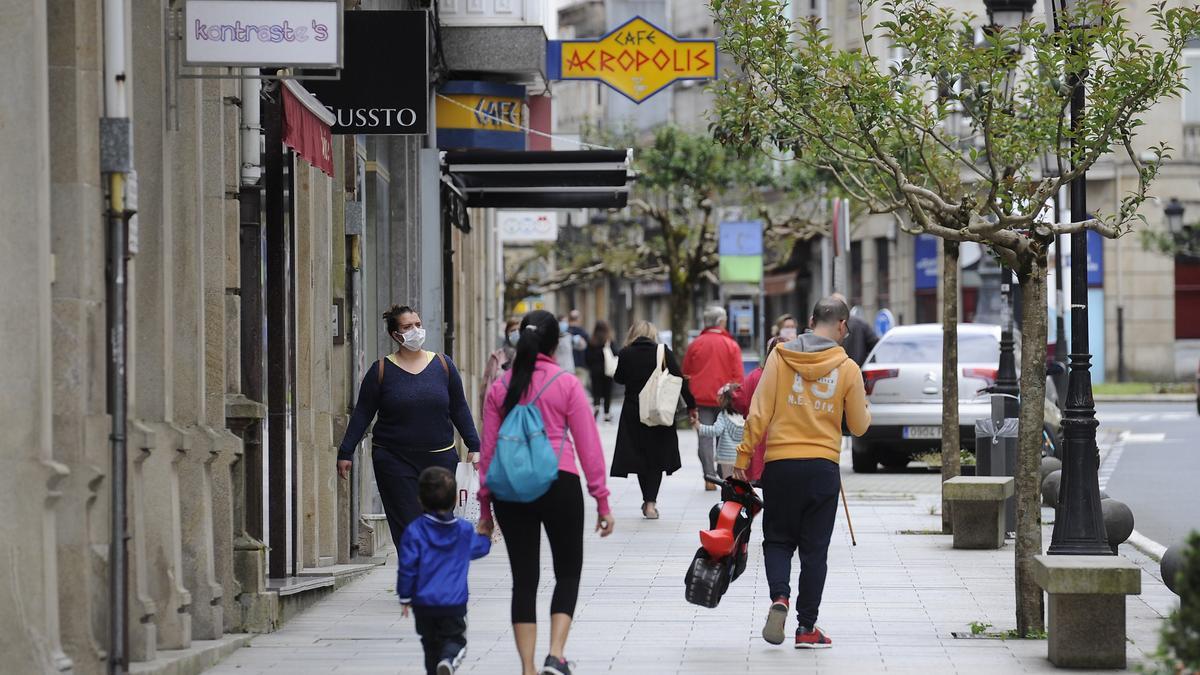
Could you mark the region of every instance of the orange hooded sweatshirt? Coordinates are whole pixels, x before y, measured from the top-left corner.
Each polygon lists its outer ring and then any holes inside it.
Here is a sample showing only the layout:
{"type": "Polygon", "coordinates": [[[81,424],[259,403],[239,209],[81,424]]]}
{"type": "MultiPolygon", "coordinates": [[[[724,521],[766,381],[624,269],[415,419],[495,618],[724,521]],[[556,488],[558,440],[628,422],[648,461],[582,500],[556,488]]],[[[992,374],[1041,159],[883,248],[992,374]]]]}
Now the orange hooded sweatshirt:
{"type": "Polygon", "coordinates": [[[871,419],[860,369],[841,347],[831,340],[811,333],[805,333],[789,343],[777,347],[768,359],[760,382],[753,396],[735,466],[744,469],[749,465],[755,447],[767,431],[765,462],[786,459],[826,459],[835,463],[840,461],[843,415],[851,433],[859,437],[868,429],[871,419]]]}

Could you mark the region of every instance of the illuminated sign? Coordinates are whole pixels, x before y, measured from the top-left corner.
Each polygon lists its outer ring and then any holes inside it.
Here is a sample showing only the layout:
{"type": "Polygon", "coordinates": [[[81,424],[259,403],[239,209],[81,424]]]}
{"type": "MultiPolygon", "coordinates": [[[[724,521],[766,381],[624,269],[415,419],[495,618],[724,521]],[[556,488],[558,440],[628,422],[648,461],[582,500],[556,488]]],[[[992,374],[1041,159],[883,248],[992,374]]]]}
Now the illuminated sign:
{"type": "Polygon", "coordinates": [[[525,88],[517,85],[469,81],[451,81],[444,84],[439,93],[437,108],[438,147],[445,150],[472,149],[525,150],[525,88]]]}
{"type": "Polygon", "coordinates": [[[641,17],[635,17],[598,40],[576,40],[550,41],[546,55],[550,80],[599,80],[635,102],[640,103],[678,80],[716,79],[717,73],[717,57],[716,40],[677,39],[641,17]]]}
{"type": "Polygon", "coordinates": [[[187,0],[184,7],[184,62],[190,66],[281,66],[285,65],[336,68],[342,65],[340,2],[328,0],[187,0]]]}

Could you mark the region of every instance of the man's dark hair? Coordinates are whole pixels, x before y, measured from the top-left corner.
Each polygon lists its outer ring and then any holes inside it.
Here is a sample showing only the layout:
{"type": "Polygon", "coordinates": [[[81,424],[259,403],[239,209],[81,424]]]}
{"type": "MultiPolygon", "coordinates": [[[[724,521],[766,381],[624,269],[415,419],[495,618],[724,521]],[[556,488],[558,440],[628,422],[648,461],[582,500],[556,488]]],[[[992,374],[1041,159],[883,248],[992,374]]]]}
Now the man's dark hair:
{"type": "Polygon", "coordinates": [[[841,321],[847,321],[850,315],[849,310],[845,302],[837,298],[831,296],[823,298],[817,302],[813,310],[812,317],[813,326],[835,324],[841,321]]]}
{"type": "Polygon", "coordinates": [[[436,466],[427,468],[421,472],[418,481],[418,495],[421,505],[428,511],[443,512],[450,511],[454,508],[457,497],[457,488],[454,474],[445,468],[436,466]]]}

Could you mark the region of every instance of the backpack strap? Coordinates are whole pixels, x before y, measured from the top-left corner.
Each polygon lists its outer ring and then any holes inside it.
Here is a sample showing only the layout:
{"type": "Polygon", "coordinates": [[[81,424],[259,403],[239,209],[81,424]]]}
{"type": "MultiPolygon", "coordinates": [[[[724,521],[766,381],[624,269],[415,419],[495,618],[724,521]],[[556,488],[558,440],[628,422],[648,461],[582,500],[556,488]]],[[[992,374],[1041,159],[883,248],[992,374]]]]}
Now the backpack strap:
{"type": "Polygon", "coordinates": [[[385,362],[387,357],[385,356],[379,360],[378,365],[377,386],[381,387],[384,377],[385,366],[385,362]]]}
{"type": "Polygon", "coordinates": [[[438,352],[436,355],[440,362],[446,374],[449,375],[449,370],[447,361],[444,355],[438,352]]]}
{"type": "Polygon", "coordinates": [[[530,401],[530,405],[536,404],[541,396],[557,378],[566,373],[567,372],[561,368],[557,373],[553,375],[539,391],[532,401],[530,401]]]}

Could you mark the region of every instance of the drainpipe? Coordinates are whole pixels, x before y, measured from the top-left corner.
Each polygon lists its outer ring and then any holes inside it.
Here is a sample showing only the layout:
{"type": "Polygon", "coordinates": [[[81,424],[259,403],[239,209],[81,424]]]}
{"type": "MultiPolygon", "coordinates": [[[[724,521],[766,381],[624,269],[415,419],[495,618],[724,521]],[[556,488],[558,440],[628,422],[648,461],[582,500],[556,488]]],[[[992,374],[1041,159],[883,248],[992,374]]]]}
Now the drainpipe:
{"type": "Polygon", "coordinates": [[[243,68],[241,86],[241,184],[245,186],[258,185],[262,174],[260,142],[262,129],[260,114],[261,81],[258,68],[243,68]]]}
{"type": "Polygon", "coordinates": [[[132,126],[126,108],[127,83],[126,62],[127,36],[124,0],[103,0],[104,78],[104,116],[100,121],[100,169],[106,180],[107,261],[106,266],[106,325],[107,341],[106,376],[106,409],[111,421],[109,593],[109,631],[107,669],[109,673],[124,674],[128,668],[127,585],[126,434],[127,400],[126,344],[127,260],[136,245],[130,246],[129,231],[130,219],[136,209],[136,176],[132,170],[132,126]]]}

